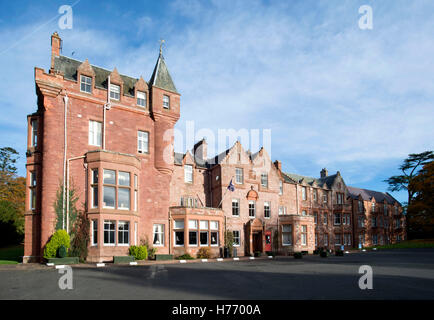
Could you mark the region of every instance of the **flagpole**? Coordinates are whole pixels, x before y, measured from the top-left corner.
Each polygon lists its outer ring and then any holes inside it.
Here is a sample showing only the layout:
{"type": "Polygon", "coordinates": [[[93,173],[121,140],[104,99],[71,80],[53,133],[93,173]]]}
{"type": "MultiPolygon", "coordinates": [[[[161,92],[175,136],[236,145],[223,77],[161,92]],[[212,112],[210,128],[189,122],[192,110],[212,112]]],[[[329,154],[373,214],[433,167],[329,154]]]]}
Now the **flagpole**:
{"type": "MultiPolygon", "coordinates": [[[[226,188],[226,190],[217,208],[220,208],[221,205],[228,190],[228,188],[226,188]]],[[[232,176],[231,179],[232,180],[234,176],[232,176]]]]}

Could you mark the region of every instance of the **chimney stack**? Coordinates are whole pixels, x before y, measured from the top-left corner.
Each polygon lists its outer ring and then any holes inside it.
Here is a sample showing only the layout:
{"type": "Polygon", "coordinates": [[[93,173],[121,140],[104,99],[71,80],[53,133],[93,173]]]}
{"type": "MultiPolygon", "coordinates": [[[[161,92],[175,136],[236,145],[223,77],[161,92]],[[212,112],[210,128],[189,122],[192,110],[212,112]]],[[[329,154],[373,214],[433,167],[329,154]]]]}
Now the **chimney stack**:
{"type": "Polygon", "coordinates": [[[281,171],[281,161],[277,160],[274,162],[275,167],[280,171],[281,171]]]}
{"type": "Polygon", "coordinates": [[[51,37],[51,70],[54,70],[54,58],[60,56],[60,52],[62,45],[62,41],[60,37],[57,32],[54,32],[51,37]]]}
{"type": "Polygon", "coordinates": [[[321,178],[324,178],[328,176],[328,170],[325,168],[323,168],[320,173],[321,178]]]}
{"type": "Polygon", "coordinates": [[[207,160],[207,143],[204,137],[203,139],[195,144],[193,150],[194,155],[195,159],[207,160]]]}

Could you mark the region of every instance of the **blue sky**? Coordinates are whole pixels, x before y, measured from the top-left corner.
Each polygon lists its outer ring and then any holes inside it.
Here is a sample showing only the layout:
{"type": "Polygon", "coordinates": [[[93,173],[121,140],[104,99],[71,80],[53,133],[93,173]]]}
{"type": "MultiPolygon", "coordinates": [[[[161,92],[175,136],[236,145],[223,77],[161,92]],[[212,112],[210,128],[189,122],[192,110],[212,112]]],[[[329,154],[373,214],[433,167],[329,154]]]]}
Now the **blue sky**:
{"type": "MultiPolygon", "coordinates": [[[[408,154],[434,149],[434,1],[365,0],[361,1],[326,0],[258,1],[217,0],[213,1],[98,1],[80,0],[73,8],[73,30],[60,30],[58,24],[58,7],[75,1],[40,1],[2,2],[0,13],[0,146],[12,146],[20,152],[19,173],[25,175],[26,115],[36,111],[34,66],[48,69],[50,61],[50,35],[57,30],[63,40],[63,54],[81,60],[88,58],[91,63],[111,70],[116,66],[120,73],[149,80],[158,54],[159,39],[165,39],[164,57],[181,97],[182,114],[176,129],[185,130],[186,121],[194,120],[196,130],[206,128],[216,132],[220,128],[272,129],[271,157],[282,161],[284,171],[317,177],[322,167],[327,167],[330,173],[340,171],[348,185],[383,191],[387,189],[384,179],[399,172],[397,168],[408,154]],[[360,30],[358,8],[365,3],[373,8],[373,30],[360,30]]],[[[188,146],[178,140],[174,149],[182,153],[188,146]]],[[[406,201],[406,193],[394,193],[397,200],[406,201]]]]}

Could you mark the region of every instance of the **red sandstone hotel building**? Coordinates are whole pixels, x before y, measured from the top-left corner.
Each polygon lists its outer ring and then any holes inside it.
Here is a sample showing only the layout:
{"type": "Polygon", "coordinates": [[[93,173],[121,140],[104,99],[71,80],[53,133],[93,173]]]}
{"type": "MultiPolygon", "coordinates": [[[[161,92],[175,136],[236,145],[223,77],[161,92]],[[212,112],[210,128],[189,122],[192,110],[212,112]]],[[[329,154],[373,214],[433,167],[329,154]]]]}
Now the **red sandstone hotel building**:
{"type": "Polygon", "coordinates": [[[161,51],[149,82],[119,74],[117,70],[110,71],[91,65],[88,60],[79,61],[60,55],[61,39],[55,32],[51,38],[51,66],[48,72],[35,67],[35,80],[37,99],[37,111],[28,117],[27,185],[25,227],[25,262],[40,261],[45,246],[58,225],[67,228],[68,210],[63,209],[60,222],[54,206],[59,193],[68,195],[68,190],[73,189],[78,197],[77,208],[87,214],[91,226],[88,261],[110,261],[114,256],[127,255],[129,246],[145,241],[157,249],[157,253],[179,255],[187,252],[193,255],[202,247],[209,247],[216,257],[224,245],[224,231],[232,231],[238,255],[248,255],[258,252],[276,251],[281,254],[303,251],[311,252],[318,247],[333,249],[343,246],[347,248],[396,242],[405,238],[405,217],[400,204],[387,193],[347,187],[340,173],[330,175],[324,168],[319,179],[282,172],[280,161],[272,162],[264,148],[255,153],[245,150],[239,142],[215,157],[208,157],[206,140],[199,141],[192,150],[182,154],[173,152],[174,134],[168,135],[180,116],[180,96],[170,76],[161,51]],[[231,179],[235,187],[234,192],[225,192],[231,179]]]}

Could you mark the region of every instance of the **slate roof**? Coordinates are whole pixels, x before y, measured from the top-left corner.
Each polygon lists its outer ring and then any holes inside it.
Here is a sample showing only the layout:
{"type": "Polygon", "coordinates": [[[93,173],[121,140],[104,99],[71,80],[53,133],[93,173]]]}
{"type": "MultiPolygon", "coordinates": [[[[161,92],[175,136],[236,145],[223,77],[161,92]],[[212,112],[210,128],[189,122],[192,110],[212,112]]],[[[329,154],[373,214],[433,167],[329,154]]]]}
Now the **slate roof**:
{"type": "MultiPolygon", "coordinates": [[[[63,73],[65,78],[70,80],[77,81],[77,71],[78,67],[82,64],[82,62],[65,56],[55,57],[54,64],[54,69],[63,73]]],[[[108,76],[113,72],[96,66],[91,65],[95,73],[95,87],[102,89],[107,89],[107,83],[108,76]]],[[[124,83],[123,88],[123,95],[127,96],[134,97],[134,87],[138,79],[123,75],[120,75],[124,83]]]]}
{"type": "Polygon", "coordinates": [[[386,193],[370,190],[347,186],[350,195],[353,199],[357,199],[361,194],[362,199],[366,201],[371,201],[374,197],[376,202],[381,203],[383,203],[385,199],[388,204],[394,204],[396,201],[401,207],[401,204],[392,196],[388,193],[386,191],[386,193]]]}
{"type": "Polygon", "coordinates": [[[160,53],[155,67],[150,80],[149,83],[153,86],[166,90],[173,92],[178,93],[170,75],[167,67],[165,63],[163,55],[160,53]]]}
{"type": "Polygon", "coordinates": [[[303,180],[309,185],[313,185],[314,181],[315,181],[318,186],[322,187],[326,186],[327,188],[331,188],[337,176],[337,174],[326,176],[328,177],[320,178],[316,178],[289,173],[284,173],[282,172],[285,176],[291,180],[296,182],[297,183],[301,183],[302,179],[303,180]]]}
{"type": "MultiPolygon", "coordinates": [[[[184,159],[185,154],[175,152],[174,155],[174,164],[178,165],[182,165],[183,157],[184,159]]],[[[196,158],[195,161],[196,166],[199,167],[204,168],[208,168],[209,166],[207,162],[202,160],[203,159],[196,158]]]]}

